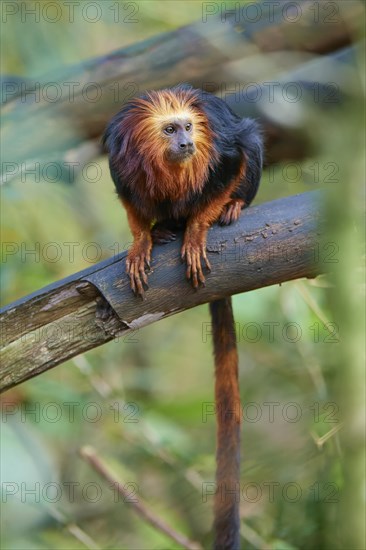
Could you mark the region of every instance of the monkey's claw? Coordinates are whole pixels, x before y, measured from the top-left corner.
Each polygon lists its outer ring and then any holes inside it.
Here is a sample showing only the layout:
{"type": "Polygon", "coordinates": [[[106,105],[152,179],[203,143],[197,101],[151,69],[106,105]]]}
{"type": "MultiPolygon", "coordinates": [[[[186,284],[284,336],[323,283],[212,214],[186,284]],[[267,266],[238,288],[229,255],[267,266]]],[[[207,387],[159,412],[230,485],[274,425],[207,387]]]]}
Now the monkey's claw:
{"type": "Polygon", "coordinates": [[[144,284],[147,289],[148,287],[148,282],[147,275],[145,271],[146,266],[150,270],[150,251],[146,252],[140,252],[140,254],[129,254],[126,263],[126,273],[129,275],[131,288],[134,293],[144,299],[145,293],[144,284]]]}
{"type": "Polygon", "coordinates": [[[186,274],[187,279],[191,281],[193,288],[197,289],[200,285],[205,286],[205,278],[202,269],[201,260],[203,259],[206,267],[208,271],[211,271],[211,266],[206,254],[205,244],[199,246],[190,244],[184,244],[182,249],[181,256],[182,260],[186,262],[187,267],[186,274]]]}

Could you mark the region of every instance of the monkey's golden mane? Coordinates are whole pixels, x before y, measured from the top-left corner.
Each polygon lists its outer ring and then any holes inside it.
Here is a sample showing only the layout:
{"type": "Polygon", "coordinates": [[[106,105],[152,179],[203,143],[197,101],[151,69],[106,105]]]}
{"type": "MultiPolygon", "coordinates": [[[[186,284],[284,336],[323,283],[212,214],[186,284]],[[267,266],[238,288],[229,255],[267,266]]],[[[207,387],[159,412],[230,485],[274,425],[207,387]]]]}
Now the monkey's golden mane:
{"type": "Polygon", "coordinates": [[[137,98],[131,102],[130,107],[121,122],[119,130],[123,138],[123,147],[121,154],[127,161],[124,165],[124,173],[132,186],[145,180],[144,190],[155,200],[178,200],[183,193],[200,190],[207,179],[210,166],[218,156],[213,143],[213,134],[206,115],[199,106],[199,98],[195,90],[186,89],[167,89],[148,93],[142,98],[137,98]],[[162,129],[174,119],[188,119],[192,124],[192,137],[195,147],[195,153],[188,159],[181,163],[171,162],[167,159],[168,140],[163,138],[162,129]]]}

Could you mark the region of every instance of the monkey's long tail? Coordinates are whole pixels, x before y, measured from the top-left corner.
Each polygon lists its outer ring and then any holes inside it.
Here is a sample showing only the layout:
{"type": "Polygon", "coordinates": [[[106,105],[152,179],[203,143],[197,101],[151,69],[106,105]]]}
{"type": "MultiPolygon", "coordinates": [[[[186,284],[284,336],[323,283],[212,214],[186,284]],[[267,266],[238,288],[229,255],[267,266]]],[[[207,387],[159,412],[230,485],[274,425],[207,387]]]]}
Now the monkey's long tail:
{"type": "Polygon", "coordinates": [[[238,378],[238,357],[231,297],[210,302],[210,310],[212,321],[215,364],[215,395],[217,422],[217,442],[216,459],[217,463],[216,480],[216,488],[214,511],[215,550],[240,550],[240,526],[239,511],[240,489],[240,427],[241,411],[238,378]]]}

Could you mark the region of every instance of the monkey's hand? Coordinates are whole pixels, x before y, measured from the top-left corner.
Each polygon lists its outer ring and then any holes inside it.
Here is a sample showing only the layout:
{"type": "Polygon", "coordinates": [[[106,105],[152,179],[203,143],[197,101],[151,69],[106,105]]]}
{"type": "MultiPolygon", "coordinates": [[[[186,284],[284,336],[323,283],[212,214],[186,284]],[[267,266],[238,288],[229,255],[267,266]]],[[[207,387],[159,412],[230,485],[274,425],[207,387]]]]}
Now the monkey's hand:
{"type": "Polygon", "coordinates": [[[232,199],[225,205],[220,215],[219,220],[219,225],[229,225],[234,222],[240,217],[241,211],[245,204],[243,200],[239,199],[232,199]]]}
{"type": "Polygon", "coordinates": [[[145,294],[144,285],[148,287],[147,275],[145,271],[145,267],[150,268],[152,241],[150,233],[144,232],[137,238],[135,238],[134,242],[128,253],[128,256],[126,262],[126,272],[130,278],[130,283],[132,291],[143,299],[145,294]]]}
{"type": "Polygon", "coordinates": [[[187,279],[191,280],[193,288],[197,289],[200,284],[204,286],[205,282],[205,278],[203,274],[201,262],[202,258],[204,260],[206,268],[210,271],[211,267],[206,254],[206,238],[207,228],[201,227],[197,224],[188,225],[184,237],[184,241],[181,253],[182,260],[186,262],[187,268],[186,273],[187,279]]]}

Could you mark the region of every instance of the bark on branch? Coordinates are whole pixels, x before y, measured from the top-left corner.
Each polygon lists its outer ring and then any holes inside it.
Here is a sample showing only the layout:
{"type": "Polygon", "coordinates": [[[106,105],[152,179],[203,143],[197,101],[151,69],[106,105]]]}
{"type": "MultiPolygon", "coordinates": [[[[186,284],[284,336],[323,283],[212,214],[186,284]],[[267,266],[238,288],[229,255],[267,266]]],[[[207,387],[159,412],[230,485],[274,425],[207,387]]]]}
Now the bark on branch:
{"type": "Polygon", "coordinates": [[[215,226],[209,231],[207,248],[212,271],[207,277],[205,287],[195,292],[185,279],[185,269],[180,260],[181,237],[176,242],[154,248],[146,301],[133,297],[125,271],[125,253],[121,254],[42,289],[0,310],[0,323],[2,342],[1,356],[0,391],[4,391],[57,365],[76,355],[98,346],[116,337],[182,311],[219,298],[303,277],[314,277],[323,272],[324,268],[318,253],[324,221],[321,211],[322,193],[316,191],[293,196],[248,208],[237,223],[228,227],[215,226]]]}

